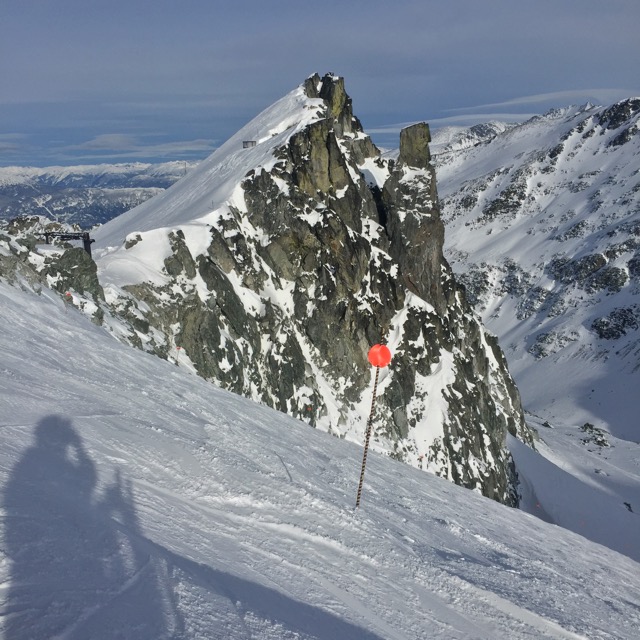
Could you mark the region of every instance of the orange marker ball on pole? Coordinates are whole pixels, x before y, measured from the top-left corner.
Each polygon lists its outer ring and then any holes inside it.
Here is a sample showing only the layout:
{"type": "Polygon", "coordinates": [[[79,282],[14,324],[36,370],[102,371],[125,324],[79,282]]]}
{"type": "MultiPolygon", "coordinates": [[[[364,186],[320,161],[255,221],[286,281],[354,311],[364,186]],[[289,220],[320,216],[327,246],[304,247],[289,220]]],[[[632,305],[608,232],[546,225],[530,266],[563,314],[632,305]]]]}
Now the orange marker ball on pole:
{"type": "Polygon", "coordinates": [[[365,432],[365,438],[361,471],[356,500],[356,508],[358,508],[360,503],[363,485],[369,442],[372,430],[375,405],[376,393],[380,368],[388,366],[391,360],[391,353],[387,346],[382,344],[376,344],[368,351],[368,359],[371,365],[376,368],[371,407],[371,409],[365,432]]]}
{"type": "Polygon", "coordinates": [[[376,344],[369,350],[368,357],[370,364],[375,367],[384,367],[388,366],[391,360],[391,353],[388,347],[382,344],[376,344]]]}

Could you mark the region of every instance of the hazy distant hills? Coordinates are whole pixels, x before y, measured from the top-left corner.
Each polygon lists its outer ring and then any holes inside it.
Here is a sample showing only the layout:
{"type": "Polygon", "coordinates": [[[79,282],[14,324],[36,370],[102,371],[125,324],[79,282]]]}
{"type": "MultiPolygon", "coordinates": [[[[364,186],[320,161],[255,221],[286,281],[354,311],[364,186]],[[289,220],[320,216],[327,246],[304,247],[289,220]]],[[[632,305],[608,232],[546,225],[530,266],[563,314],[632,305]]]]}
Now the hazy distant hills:
{"type": "Polygon", "coordinates": [[[134,207],[167,188],[192,168],[196,164],[180,161],[159,164],[140,163],[91,165],[68,167],[0,167],[0,218],[5,220],[24,215],[42,215],[54,220],[81,225],[84,229],[107,221],[134,207]]]}

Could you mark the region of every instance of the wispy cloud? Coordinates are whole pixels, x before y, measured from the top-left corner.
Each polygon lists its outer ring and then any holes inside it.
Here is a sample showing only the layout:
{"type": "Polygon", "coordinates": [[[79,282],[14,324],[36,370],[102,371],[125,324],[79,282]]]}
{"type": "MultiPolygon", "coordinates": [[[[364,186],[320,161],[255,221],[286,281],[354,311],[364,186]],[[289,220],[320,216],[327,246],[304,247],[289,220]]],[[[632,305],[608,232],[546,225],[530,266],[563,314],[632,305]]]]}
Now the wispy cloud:
{"type": "Polygon", "coordinates": [[[211,139],[203,139],[172,141],[150,144],[137,137],[120,133],[109,133],[100,135],[79,144],[63,147],[60,152],[78,159],[113,158],[159,158],[189,156],[197,155],[202,156],[214,151],[216,147],[216,141],[211,139]]]}
{"type": "Polygon", "coordinates": [[[15,143],[8,142],[0,140],[0,153],[7,154],[12,154],[18,152],[21,147],[15,143]]]}
{"type": "Polygon", "coordinates": [[[77,145],[67,147],[67,149],[80,150],[92,150],[96,151],[101,150],[116,150],[121,151],[139,147],[139,143],[135,137],[123,134],[115,133],[103,134],[97,136],[92,139],[77,145]]]}
{"type": "Polygon", "coordinates": [[[15,154],[24,148],[26,140],[26,135],[15,133],[10,133],[6,134],[0,134],[0,154],[15,154]]]}
{"type": "Polygon", "coordinates": [[[633,90],[601,88],[603,89],[583,89],[562,91],[523,96],[500,102],[483,104],[462,108],[448,109],[452,113],[472,112],[482,109],[493,108],[493,109],[553,103],[564,106],[577,103],[594,102],[600,105],[605,105],[635,95],[633,90]]]}

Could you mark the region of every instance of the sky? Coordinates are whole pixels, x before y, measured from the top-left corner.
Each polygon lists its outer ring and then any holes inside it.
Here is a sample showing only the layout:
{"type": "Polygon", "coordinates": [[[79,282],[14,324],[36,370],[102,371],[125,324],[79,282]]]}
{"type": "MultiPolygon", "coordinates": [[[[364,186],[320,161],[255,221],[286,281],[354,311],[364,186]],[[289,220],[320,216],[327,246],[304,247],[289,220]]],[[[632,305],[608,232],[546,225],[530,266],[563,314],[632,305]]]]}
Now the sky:
{"type": "Polygon", "coordinates": [[[64,165],[138,161],[197,160],[204,158],[253,117],[316,72],[343,75],[357,115],[379,146],[397,146],[397,133],[404,124],[425,120],[434,128],[448,124],[472,124],[490,119],[517,121],[552,108],[587,102],[606,104],[640,94],[639,53],[640,2],[636,0],[540,0],[524,3],[511,0],[394,0],[368,0],[305,2],[290,0],[220,2],[216,0],[6,0],[0,9],[0,165],[64,165]]]}

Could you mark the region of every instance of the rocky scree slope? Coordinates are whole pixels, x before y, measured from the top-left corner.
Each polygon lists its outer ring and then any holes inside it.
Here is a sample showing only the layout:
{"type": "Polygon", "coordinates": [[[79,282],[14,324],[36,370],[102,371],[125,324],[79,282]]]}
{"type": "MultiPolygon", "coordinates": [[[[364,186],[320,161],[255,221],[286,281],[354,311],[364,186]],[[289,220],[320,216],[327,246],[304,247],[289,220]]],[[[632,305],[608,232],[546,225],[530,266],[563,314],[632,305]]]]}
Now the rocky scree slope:
{"type": "Polygon", "coordinates": [[[448,252],[457,279],[465,285],[467,295],[491,330],[499,336],[527,406],[548,418],[593,422],[622,436],[638,440],[637,417],[640,407],[636,390],[640,375],[640,142],[639,130],[640,98],[632,98],[607,107],[582,106],[553,111],[490,136],[472,148],[443,144],[436,160],[443,219],[446,223],[448,252]],[[553,387],[564,389],[562,395],[552,392],[553,387]]]}
{"type": "Polygon", "coordinates": [[[119,338],[193,370],[211,382],[280,410],[341,437],[362,441],[371,401],[372,370],[365,357],[371,344],[387,341],[395,357],[390,367],[381,373],[372,447],[508,504],[517,503],[515,473],[505,443],[507,431],[531,444],[517,392],[495,338],[487,334],[469,307],[442,254],[443,233],[428,146],[429,128],[421,123],[403,131],[397,161],[384,160],[355,117],[341,77],[316,75],[256,118],[189,175],[166,192],[98,229],[96,251],[103,302],[97,294],[90,301],[105,311],[101,322],[119,338]]]}

